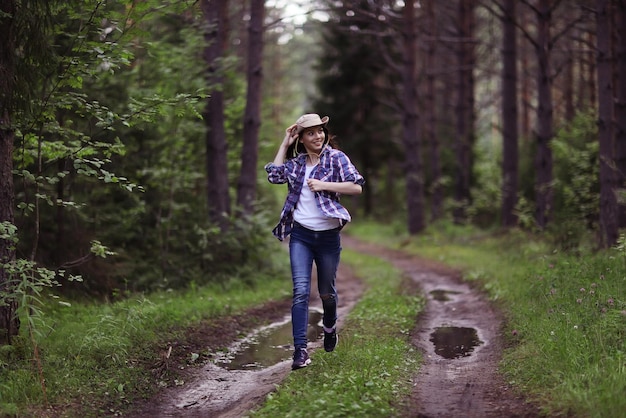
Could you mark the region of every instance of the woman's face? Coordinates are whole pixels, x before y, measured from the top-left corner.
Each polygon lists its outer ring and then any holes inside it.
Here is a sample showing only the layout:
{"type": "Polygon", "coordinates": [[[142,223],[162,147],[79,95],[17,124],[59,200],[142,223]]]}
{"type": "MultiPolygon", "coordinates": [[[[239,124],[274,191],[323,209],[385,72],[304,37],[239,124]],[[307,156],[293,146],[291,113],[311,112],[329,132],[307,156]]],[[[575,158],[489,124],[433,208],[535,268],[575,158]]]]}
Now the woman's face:
{"type": "Polygon", "coordinates": [[[322,126],[316,126],[314,127],[307,128],[302,132],[301,141],[308,152],[318,154],[322,149],[324,145],[325,137],[324,130],[322,126]]]}

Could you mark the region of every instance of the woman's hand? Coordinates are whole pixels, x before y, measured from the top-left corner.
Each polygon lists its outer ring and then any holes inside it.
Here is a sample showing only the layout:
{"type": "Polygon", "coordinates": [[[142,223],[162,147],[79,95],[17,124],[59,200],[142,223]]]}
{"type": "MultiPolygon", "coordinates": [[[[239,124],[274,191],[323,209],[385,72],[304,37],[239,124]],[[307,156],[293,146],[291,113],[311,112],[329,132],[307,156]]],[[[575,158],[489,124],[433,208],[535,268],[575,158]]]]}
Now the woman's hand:
{"type": "Polygon", "coordinates": [[[287,151],[289,147],[295,142],[298,137],[297,130],[297,125],[293,124],[287,128],[285,132],[285,136],[279,147],[276,155],[273,162],[274,165],[279,166],[284,164],[287,151]]]}
{"type": "Polygon", "coordinates": [[[294,143],[298,137],[297,129],[297,125],[293,124],[287,128],[285,132],[285,136],[283,140],[283,146],[288,147],[294,143]]]}
{"type": "Polygon", "coordinates": [[[362,193],[362,186],[358,184],[350,182],[327,182],[311,178],[306,179],[306,183],[310,190],[314,192],[327,191],[334,192],[342,194],[351,195],[357,195],[362,193]]]}
{"type": "Polygon", "coordinates": [[[324,189],[325,182],[316,179],[310,178],[306,180],[307,184],[307,185],[312,192],[316,192],[323,191],[324,189]]]}

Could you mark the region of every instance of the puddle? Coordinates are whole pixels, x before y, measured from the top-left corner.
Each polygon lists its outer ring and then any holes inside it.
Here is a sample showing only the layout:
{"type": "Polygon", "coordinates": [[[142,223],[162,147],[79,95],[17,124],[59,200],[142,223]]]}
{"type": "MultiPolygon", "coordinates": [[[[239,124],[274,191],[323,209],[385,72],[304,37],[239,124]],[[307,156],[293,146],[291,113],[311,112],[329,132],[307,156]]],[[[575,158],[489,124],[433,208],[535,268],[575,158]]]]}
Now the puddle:
{"type": "Polygon", "coordinates": [[[429,292],[432,296],[434,300],[440,301],[444,302],[452,299],[447,295],[451,295],[460,294],[461,292],[442,289],[436,289],[429,292]]]}
{"type": "MultiPolygon", "coordinates": [[[[214,362],[219,366],[231,370],[243,370],[260,369],[274,365],[284,360],[291,359],[293,351],[293,341],[291,321],[290,317],[282,322],[272,324],[259,330],[242,341],[229,352],[214,362]]],[[[322,312],[318,310],[309,310],[309,323],[307,329],[307,337],[309,341],[314,341],[320,338],[323,332],[322,322],[322,312]]]]}
{"type": "Polygon", "coordinates": [[[475,347],[483,343],[478,337],[477,332],[475,328],[457,327],[437,327],[431,335],[430,341],[434,344],[436,354],[447,359],[453,359],[470,356],[475,347]]]}

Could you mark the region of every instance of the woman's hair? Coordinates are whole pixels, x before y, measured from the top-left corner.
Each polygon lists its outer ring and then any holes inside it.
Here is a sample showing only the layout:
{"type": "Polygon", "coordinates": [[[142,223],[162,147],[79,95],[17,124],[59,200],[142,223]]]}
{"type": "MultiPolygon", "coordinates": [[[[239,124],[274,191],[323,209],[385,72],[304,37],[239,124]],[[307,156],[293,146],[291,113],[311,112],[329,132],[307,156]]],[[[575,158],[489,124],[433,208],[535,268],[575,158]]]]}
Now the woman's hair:
{"type": "MultiPolygon", "coordinates": [[[[298,139],[294,143],[289,146],[287,150],[286,159],[291,159],[296,157],[300,154],[306,154],[306,150],[300,139],[303,134],[306,130],[302,130],[298,136],[298,139]]],[[[330,134],[326,127],[323,127],[324,132],[325,136],[325,144],[329,144],[333,148],[338,149],[335,141],[335,136],[330,134]]]]}

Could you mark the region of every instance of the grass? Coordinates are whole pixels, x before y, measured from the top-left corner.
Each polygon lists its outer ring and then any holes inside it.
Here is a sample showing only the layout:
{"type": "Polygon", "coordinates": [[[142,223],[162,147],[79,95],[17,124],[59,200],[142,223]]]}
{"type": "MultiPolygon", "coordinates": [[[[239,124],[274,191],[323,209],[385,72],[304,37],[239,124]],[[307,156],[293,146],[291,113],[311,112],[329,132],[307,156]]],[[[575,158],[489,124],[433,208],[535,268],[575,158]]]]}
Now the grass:
{"type": "MultiPolygon", "coordinates": [[[[52,416],[114,416],[139,397],[147,397],[155,392],[154,377],[148,370],[160,359],[157,348],[166,348],[170,341],[176,341],[184,331],[201,322],[225,315],[236,314],[249,307],[259,305],[267,301],[290,297],[290,288],[284,284],[289,270],[284,266],[284,271],[259,273],[252,277],[235,277],[227,282],[199,287],[191,285],[186,291],[166,291],[145,295],[137,295],[115,303],[72,303],[71,307],[63,306],[50,299],[44,309],[45,315],[39,326],[40,335],[37,339],[45,382],[45,396],[34,361],[33,345],[28,337],[26,326],[22,326],[22,333],[13,345],[0,347],[0,416],[29,416],[47,413],[52,416]]],[[[158,384],[164,387],[175,383],[164,377],[158,384]]]]}
{"type": "Polygon", "coordinates": [[[626,283],[625,253],[613,249],[595,253],[588,252],[575,254],[560,252],[532,235],[517,231],[502,233],[480,231],[443,224],[437,225],[417,237],[409,237],[394,226],[365,224],[352,225],[350,231],[354,235],[396,248],[401,245],[403,250],[446,263],[463,271],[465,279],[479,282],[507,315],[508,347],[501,368],[510,381],[528,393],[541,404],[545,413],[551,416],[612,417],[622,416],[626,406],[626,283]]]}
{"type": "Polygon", "coordinates": [[[424,300],[416,295],[406,294],[402,291],[402,275],[388,263],[378,259],[344,250],[342,254],[342,262],[353,265],[358,276],[365,279],[368,291],[350,313],[340,333],[340,346],[330,354],[318,349],[313,353],[311,366],[290,374],[274,393],[270,394],[264,406],[251,414],[255,417],[293,417],[297,416],[318,417],[340,417],[351,416],[388,417],[397,412],[411,388],[411,379],[420,364],[420,355],[411,345],[408,333],[414,326],[416,317],[423,306],[424,300]]]}

